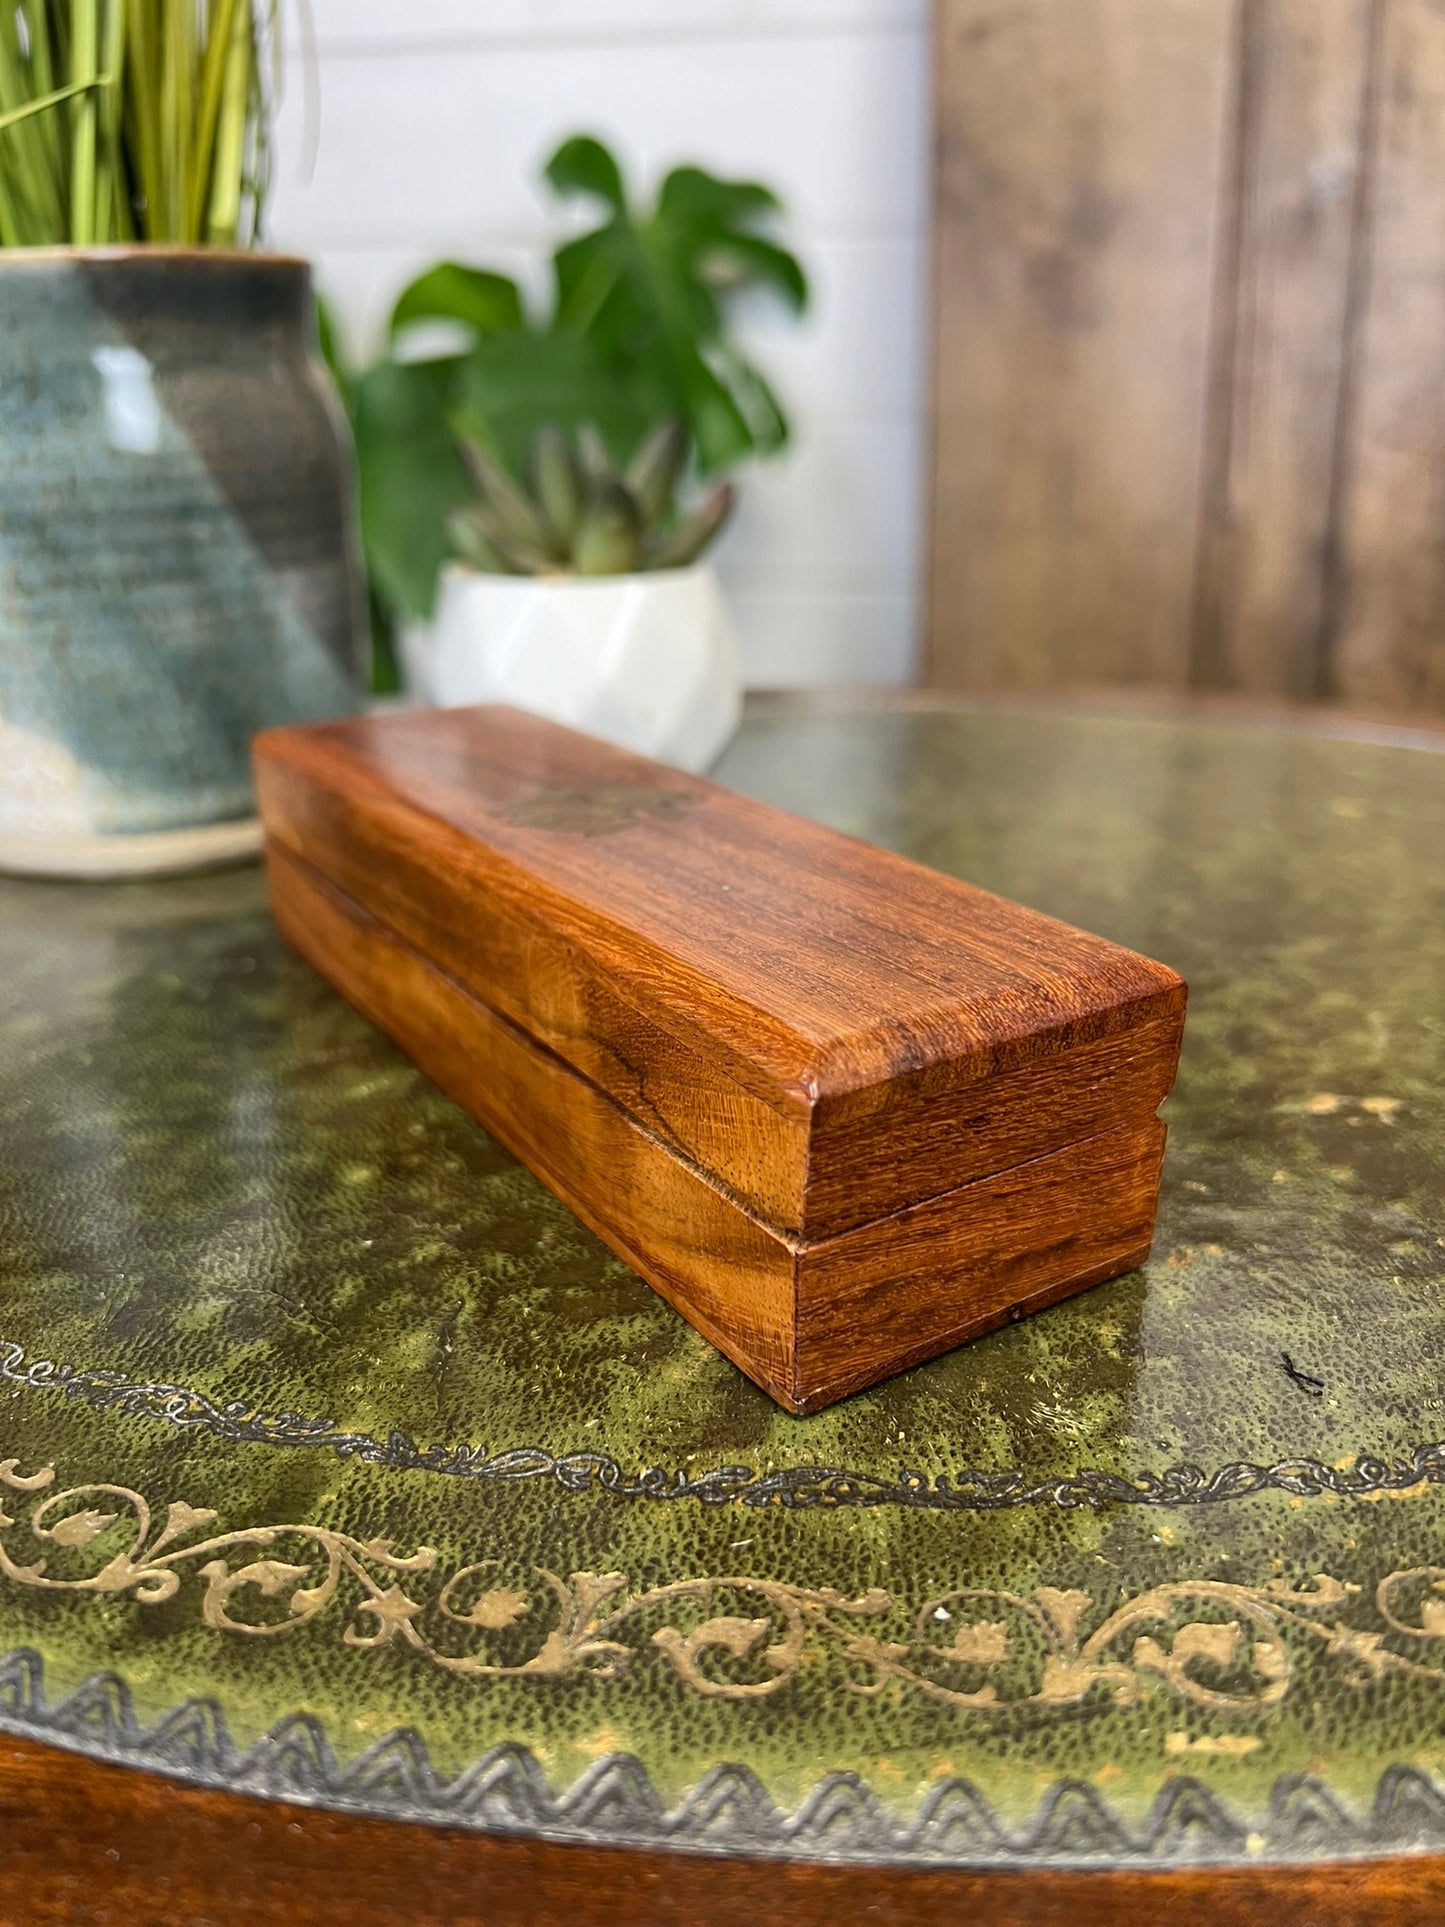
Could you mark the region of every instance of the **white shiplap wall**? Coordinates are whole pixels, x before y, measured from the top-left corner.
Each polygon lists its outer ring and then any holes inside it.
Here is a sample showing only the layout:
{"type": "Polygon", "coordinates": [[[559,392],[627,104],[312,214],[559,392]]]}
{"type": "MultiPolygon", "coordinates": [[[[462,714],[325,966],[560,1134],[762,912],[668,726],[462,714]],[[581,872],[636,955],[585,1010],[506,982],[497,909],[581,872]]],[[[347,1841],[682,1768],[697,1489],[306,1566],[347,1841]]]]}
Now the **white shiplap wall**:
{"type": "Polygon", "coordinates": [[[504,268],[538,289],[560,218],[537,182],[541,162],[565,133],[594,130],[615,146],[636,185],[684,159],[769,182],[786,198],[789,232],[814,281],[815,305],[800,325],[760,304],[747,321],[747,341],[789,405],[797,439],[787,455],[745,472],[742,508],[719,553],[754,686],[909,681],[916,664],[923,452],[928,60],[928,0],[402,0],[312,0],[317,55],[310,87],[300,49],[291,50],[279,135],[269,239],[313,256],[354,348],[372,348],[396,290],[421,267],[446,256],[504,268]]]}

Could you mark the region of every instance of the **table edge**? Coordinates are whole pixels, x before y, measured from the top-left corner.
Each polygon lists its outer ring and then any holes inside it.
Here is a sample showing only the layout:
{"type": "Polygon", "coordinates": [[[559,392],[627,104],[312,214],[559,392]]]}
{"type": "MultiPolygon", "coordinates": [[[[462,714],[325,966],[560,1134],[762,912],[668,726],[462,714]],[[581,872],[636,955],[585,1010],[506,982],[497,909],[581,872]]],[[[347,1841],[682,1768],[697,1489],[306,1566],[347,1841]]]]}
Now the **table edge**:
{"type": "Polygon", "coordinates": [[[815,714],[819,716],[862,713],[963,714],[1000,710],[1107,721],[1183,722],[1231,726],[1378,745],[1445,752],[1445,719],[1412,715],[1391,708],[1344,710],[1333,705],[1261,699],[1225,693],[1089,685],[1067,690],[984,690],[842,684],[812,687],[749,690],[745,703],[749,720],[815,714]]]}

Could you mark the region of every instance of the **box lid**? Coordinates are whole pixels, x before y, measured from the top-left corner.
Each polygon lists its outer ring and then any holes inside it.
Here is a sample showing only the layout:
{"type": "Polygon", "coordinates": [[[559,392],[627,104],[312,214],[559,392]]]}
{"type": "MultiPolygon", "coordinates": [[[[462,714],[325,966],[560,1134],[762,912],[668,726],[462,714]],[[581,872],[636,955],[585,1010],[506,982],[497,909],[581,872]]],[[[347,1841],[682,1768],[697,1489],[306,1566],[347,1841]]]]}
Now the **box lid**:
{"type": "Polygon", "coordinates": [[[766,1223],[803,1239],[826,1238],[1158,1108],[1174,1077],[1186,989],[1174,971],[1113,944],[794,815],[511,709],[485,708],[390,715],[267,733],[256,744],[258,789],[268,833],[510,1021],[565,1060],[766,1223]]]}

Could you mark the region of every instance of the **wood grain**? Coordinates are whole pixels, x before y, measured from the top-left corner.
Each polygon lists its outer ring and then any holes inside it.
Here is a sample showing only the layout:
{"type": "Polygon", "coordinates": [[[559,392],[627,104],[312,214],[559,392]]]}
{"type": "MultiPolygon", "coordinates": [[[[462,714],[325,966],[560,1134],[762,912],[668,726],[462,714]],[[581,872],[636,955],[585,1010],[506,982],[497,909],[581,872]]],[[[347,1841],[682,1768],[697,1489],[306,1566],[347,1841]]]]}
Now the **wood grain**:
{"type": "Polygon", "coordinates": [[[1165,1128],[1147,1111],[1130,1122],[826,1241],[799,1242],[761,1223],[595,1086],[430,963],[285,848],[273,844],[268,853],[274,911],[282,934],[447,1091],[532,1168],[577,1215],[780,1404],[801,1414],[1144,1261],[1152,1230],[1165,1128]]]}
{"type": "Polygon", "coordinates": [[[1378,0],[1243,0],[1226,226],[1229,239],[1217,278],[1213,387],[1192,675],[1202,685],[1307,699],[1320,695],[1327,569],[1347,374],[1347,347],[1367,158],[1378,0]]]}
{"type": "Polygon", "coordinates": [[[1445,14],[1433,0],[1380,0],[1382,25],[1363,279],[1353,358],[1352,405],[1341,457],[1340,501],[1322,690],[1348,704],[1445,713],[1445,352],[1445,14]]]}
{"type": "Polygon", "coordinates": [[[257,745],[258,789],[269,835],[306,860],[414,948],[586,1078],[783,1234],[821,1240],[1157,1109],[1174,1077],[1186,993],[1174,972],[1104,941],[835,832],[513,711],[476,710],[362,721],[264,736],[257,745]]]}
{"type": "Polygon", "coordinates": [[[1013,686],[1126,680],[1182,685],[1187,678],[1214,287],[1235,57],[1235,8],[1213,0],[941,0],[938,9],[934,496],[928,677],[939,684],[1013,686]]]}
{"type": "Polygon", "coordinates": [[[0,1738],[0,1923],[7,1927],[404,1927],[617,1927],[800,1926],[865,1920],[885,1927],[1102,1927],[1297,1927],[1433,1927],[1445,1914],[1445,1859],[1431,1854],[1308,1866],[1298,1864],[1129,1871],[916,1869],[581,1847],[412,1825],[183,1786],[146,1772],[99,1763],[22,1739],[0,1738]]]}
{"type": "Polygon", "coordinates": [[[1115,1031],[986,1080],[956,1081],[949,1067],[916,1073],[817,1103],[813,1111],[807,1197],[810,1230],[815,1236],[861,1227],[917,1200],[921,1170],[942,1192],[1011,1169],[1129,1120],[1152,1119],[1175,1081],[1182,1035],[1183,993],[1163,999],[1155,1012],[1126,1030],[1115,1031]]]}
{"type": "Polygon", "coordinates": [[[818,1246],[804,1247],[798,1256],[796,1348],[799,1410],[816,1409],[875,1380],[880,1357],[898,1371],[1089,1286],[1118,1276],[1146,1261],[1152,1235],[1166,1128],[1156,1117],[1139,1119],[818,1246]]]}
{"type": "Polygon", "coordinates": [[[1445,251],[1445,19],[1433,0],[1032,0],[940,0],[935,326],[936,420],[929,675],[938,684],[1011,687],[1145,681],[1344,703],[1354,710],[1445,710],[1445,251]]]}
{"type": "Polygon", "coordinates": [[[274,912],[282,934],[462,1106],[480,1119],[599,1235],[755,1381],[786,1403],[792,1387],[793,1250],[644,1130],[606,1096],[425,960],[287,852],[273,845],[267,852],[274,912]]]}

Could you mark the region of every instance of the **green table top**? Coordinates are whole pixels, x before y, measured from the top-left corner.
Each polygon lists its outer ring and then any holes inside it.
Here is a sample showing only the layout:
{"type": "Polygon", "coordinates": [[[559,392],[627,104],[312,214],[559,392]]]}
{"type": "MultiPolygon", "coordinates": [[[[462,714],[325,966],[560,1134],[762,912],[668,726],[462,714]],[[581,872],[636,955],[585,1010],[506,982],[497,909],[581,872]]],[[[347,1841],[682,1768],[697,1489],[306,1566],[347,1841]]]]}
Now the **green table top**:
{"type": "Polygon", "coordinates": [[[209,1784],[475,1826],[738,1851],[1006,1862],[1294,1858],[1445,1845],[1445,1550],[1445,756],[1428,748],[1228,723],[1025,707],[828,701],[755,704],[720,778],[1157,955],[1192,983],[1155,1252],[1148,1267],[804,1421],[784,1416],[274,937],[256,870],[151,885],[0,885],[0,1726],[209,1784]]]}

